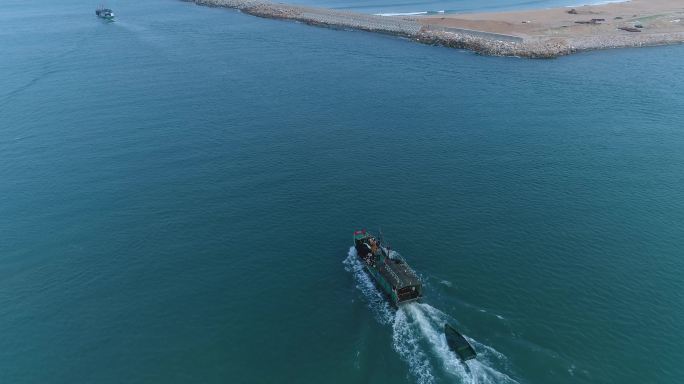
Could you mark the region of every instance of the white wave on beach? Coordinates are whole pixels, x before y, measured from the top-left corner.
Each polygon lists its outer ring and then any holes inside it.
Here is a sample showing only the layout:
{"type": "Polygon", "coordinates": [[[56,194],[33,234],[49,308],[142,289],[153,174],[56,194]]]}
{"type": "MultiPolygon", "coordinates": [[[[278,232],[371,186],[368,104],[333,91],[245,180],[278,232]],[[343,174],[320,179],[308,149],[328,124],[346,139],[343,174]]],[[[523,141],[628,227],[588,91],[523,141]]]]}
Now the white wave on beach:
{"type": "Polygon", "coordinates": [[[564,6],[567,8],[570,8],[586,6],[602,5],[616,3],[620,3],[629,2],[632,0],[600,0],[600,1],[584,3],[573,5],[564,6]]]}
{"type": "Polygon", "coordinates": [[[478,353],[478,359],[463,363],[448,347],[443,331],[444,323],[458,324],[457,321],[438,309],[426,303],[413,303],[403,304],[398,310],[391,307],[365,271],[357,257],[355,249],[351,247],[344,262],[346,269],[352,273],[357,287],[362,293],[369,307],[379,322],[392,327],[393,348],[407,364],[411,373],[419,384],[431,384],[437,382],[436,376],[446,376],[454,378],[457,382],[473,384],[518,383],[513,379],[492,366],[508,366],[508,361],[504,355],[493,348],[466,336],[478,353]]]}
{"type": "MultiPolygon", "coordinates": [[[[404,12],[375,13],[374,16],[385,16],[389,17],[396,16],[418,16],[432,14],[444,14],[448,12],[445,10],[439,10],[437,11],[426,11],[404,12]]],[[[605,4],[622,3],[631,2],[631,0],[599,0],[595,1],[587,0],[580,0],[585,2],[564,6],[567,8],[576,8],[586,6],[607,5],[605,4]]]]}
{"type": "Polygon", "coordinates": [[[427,11],[423,11],[421,12],[417,12],[397,13],[381,13],[375,14],[373,15],[380,16],[411,16],[424,15],[429,13],[427,11]]]}

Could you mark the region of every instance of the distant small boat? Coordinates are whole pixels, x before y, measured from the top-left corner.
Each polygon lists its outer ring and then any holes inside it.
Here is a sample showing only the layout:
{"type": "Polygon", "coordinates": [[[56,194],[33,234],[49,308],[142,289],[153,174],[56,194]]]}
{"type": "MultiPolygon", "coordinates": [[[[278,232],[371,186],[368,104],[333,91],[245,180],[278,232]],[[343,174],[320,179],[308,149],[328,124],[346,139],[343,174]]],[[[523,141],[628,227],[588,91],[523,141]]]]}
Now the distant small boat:
{"type": "Polygon", "coordinates": [[[98,7],[95,12],[96,15],[101,18],[109,20],[113,20],[115,15],[111,9],[102,7],[98,7]]]}
{"type": "Polygon", "coordinates": [[[468,341],[454,328],[448,324],[444,324],[444,331],[449,348],[458,355],[461,360],[465,361],[476,358],[477,355],[475,351],[468,341]]]}

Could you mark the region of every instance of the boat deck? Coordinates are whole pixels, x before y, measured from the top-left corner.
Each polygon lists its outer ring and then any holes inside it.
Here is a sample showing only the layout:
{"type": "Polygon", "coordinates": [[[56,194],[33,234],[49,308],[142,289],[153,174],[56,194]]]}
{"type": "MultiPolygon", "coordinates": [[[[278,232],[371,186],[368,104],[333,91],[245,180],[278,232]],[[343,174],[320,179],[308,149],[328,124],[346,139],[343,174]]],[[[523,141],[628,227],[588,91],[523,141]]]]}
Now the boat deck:
{"type": "Polygon", "coordinates": [[[400,260],[387,258],[385,263],[379,268],[379,272],[395,287],[398,289],[409,286],[417,286],[421,284],[420,280],[412,269],[404,262],[400,260]]]}

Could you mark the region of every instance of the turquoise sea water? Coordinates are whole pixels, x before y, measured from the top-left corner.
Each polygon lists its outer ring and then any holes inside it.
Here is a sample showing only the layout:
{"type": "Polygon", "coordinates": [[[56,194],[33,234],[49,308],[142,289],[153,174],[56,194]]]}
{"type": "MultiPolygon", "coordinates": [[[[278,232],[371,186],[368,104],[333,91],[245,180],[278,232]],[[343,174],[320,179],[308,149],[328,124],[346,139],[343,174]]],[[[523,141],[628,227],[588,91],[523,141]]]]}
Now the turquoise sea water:
{"type": "Polygon", "coordinates": [[[119,19],[111,25],[95,18],[87,2],[19,2],[3,2],[0,22],[0,383],[613,383],[682,383],[684,367],[684,46],[594,52],[548,61],[485,57],[381,35],[315,28],[170,0],[112,2],[119,19]],[[395,311],[386,306],[350,254],[352,230],[381,227],[387,239],[421,275],[427,288],[424,302],[395,311]],[[481,357],[466,368],[445,351],[438,330],[444,320],[458,326],[473,342],[481,357]]]}

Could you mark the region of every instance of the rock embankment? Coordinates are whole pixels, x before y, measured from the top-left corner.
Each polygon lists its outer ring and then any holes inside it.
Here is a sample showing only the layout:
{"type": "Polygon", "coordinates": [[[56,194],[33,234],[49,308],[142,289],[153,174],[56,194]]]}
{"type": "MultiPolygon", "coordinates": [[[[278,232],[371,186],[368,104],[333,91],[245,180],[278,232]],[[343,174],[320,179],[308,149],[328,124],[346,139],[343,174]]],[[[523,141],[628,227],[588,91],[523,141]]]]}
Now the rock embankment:
{"type": "Polygon", "coordinates": [[[684,33],[641,36],[637,37],[633,33],[628,36],[596,36],[577,38],[546,36],[517,36],[458,28],[428,25],[425,20],[411,17],[370,15],[353,12],[268,2],[264,0],[193,0],[197,5],[231,8],[256,16],[267,18],[293,20],[312,25],[375,32],[407,37],[422,43],[471,50],[481,54],[501,56],[512,56],[532,58],[552,58],[586,50],[668,44],[684,41],[684,33]]]}
{"type": "Polygon", "coordinates": [[[357,13],[318,8],[300,6],[256,0],[195,0],[196,4],[209,6],[233,8],[252,15],[267,18],[296,20],[307,24],[347,29],[354,29],[410,37],[416,36],[420,31],[421,25],[414,20],[357,13]]]}
{"type": "Polygon", "coordinates": [[[433,29],[418,22],[412,18],[379,16],[359,13],[276,3],[258,0],[195,0],[196,4],[215,7],[223,7],[237,9],[245,13],[266,18],[294,20],[312,25],[377,32],[407,37],[425,43],[472,50],[483,54],[509,56],[552,57],[556,55],[547,53],[540,53],[528,54],[521,38],[513,38],[521,42],[497,40],[495,36],[484,37],[481,32],[473,31],[446,31],[439,29],[433,29]]]}

